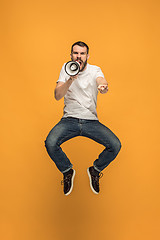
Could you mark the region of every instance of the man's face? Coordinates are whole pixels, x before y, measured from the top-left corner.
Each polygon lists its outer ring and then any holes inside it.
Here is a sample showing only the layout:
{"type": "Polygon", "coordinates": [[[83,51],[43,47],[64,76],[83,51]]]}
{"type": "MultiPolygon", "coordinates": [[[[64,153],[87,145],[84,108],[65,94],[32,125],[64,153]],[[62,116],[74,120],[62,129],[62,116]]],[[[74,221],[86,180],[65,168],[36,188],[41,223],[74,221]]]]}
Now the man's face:
{"type": "Polygon", "coordinates": [[[80,64],[80,71],[82,71],[86,68],[88,57],[89,59],[89,55],[87,53],[87,48],[85,46],[83,47],[76,45],[73,48],[73,50],[71,54],[71,60],[74,61],[78,61],[80,64]]]}

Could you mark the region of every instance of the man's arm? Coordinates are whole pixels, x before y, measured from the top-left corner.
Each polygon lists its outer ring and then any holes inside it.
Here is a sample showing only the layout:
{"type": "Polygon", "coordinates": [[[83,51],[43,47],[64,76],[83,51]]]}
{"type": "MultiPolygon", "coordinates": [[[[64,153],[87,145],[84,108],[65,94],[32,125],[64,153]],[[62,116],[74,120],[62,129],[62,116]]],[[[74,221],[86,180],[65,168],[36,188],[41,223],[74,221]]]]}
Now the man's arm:
{"type": "Polygon", "coordinates": [[[68,90],[70,86],[74,80],[75,79],[77,78],[77,74],[76,76],[71,76],[65,83],[60,81],[58,82],[54,91],[54,95],[56,100],[58,101],[59,100],[63,97],[64,97],[68,90]]]}
{"type": "Polygon", "coordinates": [[[108,89],[108,84],[105,78],[101,77],[97,77],[96,81],[97,83],[98,91],[99,89],[100,93],[105,94],[103,93],[107,93],[108,89]]]}

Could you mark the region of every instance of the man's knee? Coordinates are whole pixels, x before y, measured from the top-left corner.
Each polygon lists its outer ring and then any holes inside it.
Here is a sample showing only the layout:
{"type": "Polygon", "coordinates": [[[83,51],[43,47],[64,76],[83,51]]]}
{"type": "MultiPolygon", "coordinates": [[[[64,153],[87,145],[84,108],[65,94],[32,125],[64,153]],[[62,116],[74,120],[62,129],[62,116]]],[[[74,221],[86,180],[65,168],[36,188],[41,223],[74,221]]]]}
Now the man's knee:
{"type": "Polygon", "coordinates": [[[47,148],[51,147],[54,148],[55,147],[57,143],[55,138],[52,136],[53,137],[48,136],[47,137],[44,142],[45,144],[46,149],[47,148]]]}
{"type": "Polygon", "coordinates": [[[117,138],[116,138],[108,145],[107,146],[107,150],[111,152],[113,152],[117,155],[121,148],[121,143],[119,139],[117,138]]]}
{"type": "Polygon", "coordinates": [[[114,140],[114,150],[116,153],[117,155],[120,150],[122,146],[121,147],[121,143],[119,139],[117,138],[115,142],[114,140]]]}

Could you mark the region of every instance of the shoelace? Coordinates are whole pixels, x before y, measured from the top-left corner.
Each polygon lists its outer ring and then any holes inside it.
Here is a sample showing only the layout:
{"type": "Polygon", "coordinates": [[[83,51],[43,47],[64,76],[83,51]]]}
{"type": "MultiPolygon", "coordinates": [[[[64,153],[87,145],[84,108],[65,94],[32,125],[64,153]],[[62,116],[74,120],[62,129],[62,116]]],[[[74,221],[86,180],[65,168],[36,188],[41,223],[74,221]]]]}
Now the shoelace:
{"type": "Polygon", "coordinates": [[[92,174],[92,177],[95,181],[96,179],[96,181],[99,186],[99,181],[98,180],[103,177],[103,173],[102,172],[97,176],[93,176],[92,174]]]}
{"type": "Polygon", "coordinates": [[[99,178],[102,178],[103,177],[103,173],[101,172],[99,176],[99,178]]]}
{"type": "Polygon", "coordinates": [[[72,176],[73,175],[69,174],[62,180],[61,181],[61,185],[65,184],[63,183],[66,182],[70,181],[70,180],[72,176]]]}

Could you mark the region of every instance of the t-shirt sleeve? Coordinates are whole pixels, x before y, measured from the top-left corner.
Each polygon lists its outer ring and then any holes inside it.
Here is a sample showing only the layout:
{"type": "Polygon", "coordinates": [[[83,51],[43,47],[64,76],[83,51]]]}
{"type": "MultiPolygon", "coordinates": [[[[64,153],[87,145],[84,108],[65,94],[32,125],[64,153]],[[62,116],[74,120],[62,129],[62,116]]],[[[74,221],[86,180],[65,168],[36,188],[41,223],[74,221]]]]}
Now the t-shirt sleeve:
{"type": "Polygon", "coordinates": [[[96,78],[99,77],[103,77],[104,79],[104,75],[100,67],[97,67],[95,76],[96,78]]]}
{"type": "Polygon", "coordinates": [[[60,81],[65,83],[69,78],[70,76],[66,73],[64,68],[65,66],[65,64],[64,64],[61,69],[60,73],[59,78],[57,81],[57,83],[60,81]]]}

